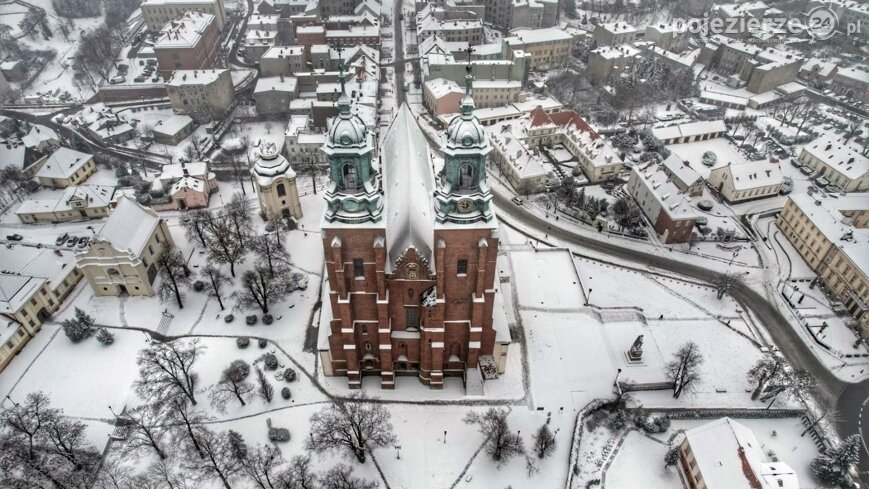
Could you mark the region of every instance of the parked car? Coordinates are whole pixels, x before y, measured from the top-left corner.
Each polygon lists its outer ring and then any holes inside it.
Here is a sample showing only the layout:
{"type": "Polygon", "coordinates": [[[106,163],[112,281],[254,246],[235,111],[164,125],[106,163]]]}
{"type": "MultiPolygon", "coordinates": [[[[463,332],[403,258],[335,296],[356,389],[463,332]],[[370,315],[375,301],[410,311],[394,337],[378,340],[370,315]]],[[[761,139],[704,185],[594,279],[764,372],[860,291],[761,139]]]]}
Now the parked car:
{"type": "Polygon", "coordinates": [[[63,245],[69,237],[68,233],[62,233],[56,240],[56,245],[59,246],[63,245]]]}
{"type": "Polygon", "coordinates": [[[11,234],[13,235],[8,235],[6,236],[7,240],[14,241],[19,241],[23,240],[23,236],[19,234],[11,234]]]}
{"type": "Polygon", "coordinates": [[[89,237],[83,237],[79,240],[78,247],[78,248],[82,249],[86,248],[89,242],[89,237]]]}
{"type": "Polygon", "coordinates": [[[522,199],[518,197],[514,197],[512,200],[513,203],[518,206],[522,206],[524,203],[523,199],[522,199]]]}
{"type": "Polygon", "coordinates": [[[72,236],[67,240],[66,245],[66,247],[72,248],[76,245],[78,241],[78,237],[74,236],[72,236]]]}
{"type": "Polygon", "coordinates": [[[808,167],[804,166],[803,166],[799,168],[800,172],[807,176],[810,176],[814,174],[814,170],[808,167]]]}

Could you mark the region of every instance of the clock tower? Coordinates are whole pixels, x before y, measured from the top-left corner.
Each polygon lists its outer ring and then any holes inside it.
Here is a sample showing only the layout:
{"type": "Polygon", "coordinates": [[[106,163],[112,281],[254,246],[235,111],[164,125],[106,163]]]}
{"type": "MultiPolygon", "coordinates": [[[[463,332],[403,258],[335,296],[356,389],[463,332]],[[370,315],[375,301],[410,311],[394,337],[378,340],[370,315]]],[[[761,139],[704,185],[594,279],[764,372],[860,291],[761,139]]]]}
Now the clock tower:
{"type": "Polygon", "coordinates": [[[358,224],[368,222],[378,222],[382,219],[383,204],[381,196],[379,174],[373,169],[371,160],[372,150],[371,136],[361,118],[352,112],[350,99],[345,92],[345,74],[342,60],[339,77],[341,93],[337,102],[339,114],[333,121],[327,137],[327,141],[322,150],[328,157],[330,169],[330,183],[325,195],[326,207],[324,218],[328,223],[339,222],[350,224],[358,224]]]}
{"type": "Polygon", "coordinates": [[[494,218],[490,205],[492,198],[491,192],[486,180],[486,157],[492,150],[480,121],[473,113],[475,106],[472,96],[472,78],[469,67],[466,77],[466,92],[460,103],[460,113],[451,120],[445,136],[443,169],[437,176],[439,185],[435,193],[436,221],[441,224],[449,222],[459,224],[479,222],[491,222],[494,218]]]}

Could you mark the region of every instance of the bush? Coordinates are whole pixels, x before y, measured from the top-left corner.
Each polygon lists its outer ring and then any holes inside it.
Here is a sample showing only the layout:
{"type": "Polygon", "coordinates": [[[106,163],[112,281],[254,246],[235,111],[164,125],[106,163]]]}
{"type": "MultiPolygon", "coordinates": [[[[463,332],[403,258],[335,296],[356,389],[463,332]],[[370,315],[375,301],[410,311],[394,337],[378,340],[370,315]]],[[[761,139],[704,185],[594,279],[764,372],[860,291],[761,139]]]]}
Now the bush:
{"type": "Polygon", "coordinates": [[[114,335],[105,328],[101,328],[97,331],[96,338],[101,344],[108,346],[114,342],[114,335]]]}
{"type": "Polygon", "coordinates": [[[258,347],[262,349],[266,347],[268,343],[266,339],[262,339],[262,338],[258,340],[258,347]]]}
{"type": "Polygon", "coordinates": [[[281,395],[283,399],[288,400],[291,398],[291,392],[289,387],[283,387],[281,390],[281,395]]]}
{"type": "Polygon", "coordinates": [[[262,320],[265,325],[269,325],[273,323],[274,319],[272,315],[270,314],[265,314],[262,316],[262,320]]]}
{"type": "Polygon", "coordinates": [[[238,337],[236,341],[238,347],[243,349],[249,346],[251,340],[247,337],[238,337]]]}
{"type": "Polygon", "coordinates": [[[198,292],[202,292],[205,288],[205,284],[202,280],[198,280],[193,283],[193,287],[194,291],[198,292]]]}
{"type": "Polygon", "coordinates": [[[283,375],[283,379],[287,382],[292,382],[296,380],[297,379],[297,375],[294,369],[288,367],[284,370],[283,375]]]}
{"type": "Polygon", "coordinates": [[[246,316],[246,324],[251,326],[256,324],[258,321],[258,319],[256,315],[250,315],[246,316]]]}
{"type": "Polygon", "coordinates": [[[671,422],[669,416],[665,415],[661,416],[649,416],[639,419],[637,425],[648,433],[661,433],[665,432],[669,429],[671,422]]]}
{"type": "Polygon", "coordinates": [[[264,363],[267,370],[275,370],[278,368],[279,364],[278,360],[274,354],[269,353],[264,356],[264,363]]]}
{"type": "Polygon", "coordinates": [[[117,182],[119,187],[128,187],[130,186],[132,182],[132,178],[128,175],[118,178],[117,182]]]}
{"type": "Polygon", "coordinates": [[[606,424],[609,429],[613,431],[617,431],[623,429],[627,422],[627,418],[626,414],[624,410],[619,409],[612,413],[609,417],[606,424]]]}
{"type": "Polygon", "coordinates": [[[289,218],[287,221],[287,230],[291,231],[294,230],[298,229],[298,225],[294,218],[289,218]]]}
{"type": "Polygon", "coordinates": [[[232,314],[227,314],[224,318],[225,323],[231,323],[233,320],[234,322],[234,315],[232,314]]]}
{"type": "Polygon", "coordinates": [[[93,334],[93,330],[92,326],[80,322],[73,319],[70,319],[63,321],[63,329],[66,335],[73,343],[77,343],[87,338],[93,334]]]}
{"type": "Polygon", "coordinates": [[[718,159],[717,154],[713,151],[706,151],[702,157],[702,163],[706,166],[710,167],[715,165],[718,159]]]}

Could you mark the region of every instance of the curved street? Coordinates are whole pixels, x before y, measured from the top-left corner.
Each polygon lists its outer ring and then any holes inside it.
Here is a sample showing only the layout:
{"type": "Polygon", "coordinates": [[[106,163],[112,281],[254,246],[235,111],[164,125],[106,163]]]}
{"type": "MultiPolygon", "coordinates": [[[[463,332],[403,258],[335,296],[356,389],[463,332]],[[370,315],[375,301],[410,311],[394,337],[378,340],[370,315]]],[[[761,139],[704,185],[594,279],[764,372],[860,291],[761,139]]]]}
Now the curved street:
{"type": "MultiPolygon", "coordinates": [[[[728,292],[745,307],[751,310],[764,325],[775,343],[794,368],[810,372],[818,380],[820,401],[828,408],[834,408],[840,417],[835,424],[841,437],[859,432],[864,440],[868,439],[866,429],[860,420],[864,415],[864,406],[869,400],[869,379],[856,383],[847,383],[837,378],[816,358],[781,312],[764,297],[746,284],[739,284],[728,292]]],[[[707,282],[719,274],[699,266],[658,255],[636,250],[614,243],[590,238],[553,225],[550,221],[537,215],[523,207],[513,204],[508,197],[493,191],[494,201],[499,209],[498,218],[509,226],[509,220],[517,221],[526,227],[559,239],[564,242],[610,256],[657,268],[707,282]]],[[[864,443],[859,469],[862,482],[868,484],[869,452],[864,443]]]]}

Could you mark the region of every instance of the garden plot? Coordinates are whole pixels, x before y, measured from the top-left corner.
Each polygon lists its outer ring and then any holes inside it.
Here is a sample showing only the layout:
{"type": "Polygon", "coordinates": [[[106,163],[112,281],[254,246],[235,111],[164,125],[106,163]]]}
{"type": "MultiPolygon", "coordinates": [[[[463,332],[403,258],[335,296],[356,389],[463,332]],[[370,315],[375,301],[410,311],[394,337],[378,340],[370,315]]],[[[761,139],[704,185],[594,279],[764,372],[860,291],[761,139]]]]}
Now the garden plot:
{"type": "Polygon", "coordinates": [[[658,489],[682,489],[677,467],[664,467],[664,456],[668,447],[664,443],[650,438],[636,431],[632,431],[626,435],[611,464],[605,472],[606,478],[606,487],[613,489],[635,489],[641,487],[646,487],[658,489]]]}

